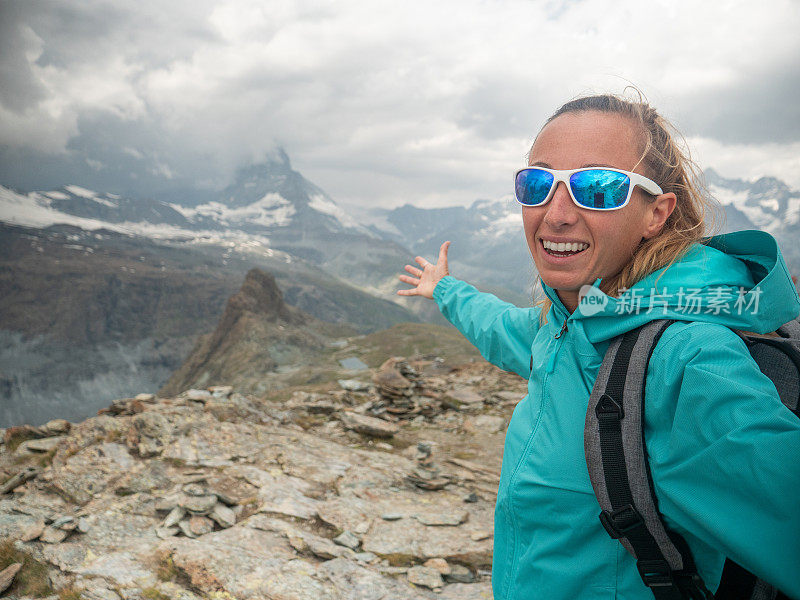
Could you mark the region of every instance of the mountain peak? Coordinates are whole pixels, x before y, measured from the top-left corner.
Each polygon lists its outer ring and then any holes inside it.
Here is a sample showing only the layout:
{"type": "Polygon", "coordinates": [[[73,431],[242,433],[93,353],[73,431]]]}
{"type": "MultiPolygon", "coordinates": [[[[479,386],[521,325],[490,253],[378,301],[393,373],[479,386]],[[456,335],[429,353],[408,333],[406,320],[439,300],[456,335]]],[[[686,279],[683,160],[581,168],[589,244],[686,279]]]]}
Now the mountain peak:
{"type": "Polygon", "coordinates": [[[247,274],[240,291],[229,299],[226,315],[230,312],[238,313],[234,315],[237,319],[244,310],[256,314],[274,321],[279,319],[289,321],[293,318],[284,302],[282,293],[278,287],[273,275],[259,269],[253,268],[247,274]]]}
{"type": "Polygon", "coordinates": [[[290,336],[297,347],[312,347],[320,344],[316,339],[300,330],[300,326],[312,320],[310,316],[286,305],[274,277],[270,274],[258,269],[251,269],[247,274],[240,290],[229,299],[224,312],[214,332],[201,338],[188,358],[162,389],[162,393],[171,393],[198,386],[231,381],[240,381],[244,378],[272,371],[281,363],[272,353],[287,342],[290,336]]]}

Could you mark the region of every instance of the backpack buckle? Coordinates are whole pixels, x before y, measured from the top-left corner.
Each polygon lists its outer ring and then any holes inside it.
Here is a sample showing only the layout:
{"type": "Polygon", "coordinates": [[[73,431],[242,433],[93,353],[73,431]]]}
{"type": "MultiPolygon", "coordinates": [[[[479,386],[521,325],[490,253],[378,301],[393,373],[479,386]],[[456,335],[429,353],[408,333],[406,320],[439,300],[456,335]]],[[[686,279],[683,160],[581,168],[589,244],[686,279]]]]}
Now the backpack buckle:
{"type": "Polygon", "coordinates": [[[637,568],[644,583],[649,587],[673,586],[675,583],[672,570],[668,563],[664,560],[641,560],[637,562],[637,568]]]}
{"type": "Polygon", "coordinates": [[[608,419],[619,420],[624,418],[624,410],[622,404],[607,394],[602,394],[596,406],[595,411],[598,420],[608,419]]]}
{"type": "Polygon", "coordinates": [[[626,537],[628,532],[640,526],[644,525],[644,520],[636,508],[632,504],[628,504],[612,511],[602,511],[599,516],[601,523],[612,539],[618,539],[626,537]]]}

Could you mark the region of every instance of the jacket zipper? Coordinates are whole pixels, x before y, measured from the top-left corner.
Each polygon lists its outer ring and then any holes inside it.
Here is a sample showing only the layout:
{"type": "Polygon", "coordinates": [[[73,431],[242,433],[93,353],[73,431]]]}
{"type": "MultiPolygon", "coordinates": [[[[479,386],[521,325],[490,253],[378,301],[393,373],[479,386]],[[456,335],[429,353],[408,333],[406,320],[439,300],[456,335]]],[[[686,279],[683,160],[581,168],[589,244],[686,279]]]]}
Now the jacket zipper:
{"type": "Polygon", "coordinates": [[[560,339],[564,333],[568,331],[568,329],[567,318],[565,318],[562,326],[559,332],[555,335],[555,339],[560,339]]]}
{"type": "MultiPolygon", "coordinates": [[[[541,389],[542,391],[542,406],[533,428],[533,433],[537,430],[542,417],[542,413],[544,409],[545,395],[549,378],[548,375],[553,373],[557,354],[563,344],[564,339],[563,336],[568,330],[567,317],[558,333],[554,335],[555,343],[554,347],[550,354],[545,374],[542,379],[541,389]]],[[[506,592],[503,597],[507,600],[514,597],[514,582],[519,571],[520,565],[517,557],[519,542],[516,537],[515,532],[512,544],[512,554],[510,571],[507,576],[506,583],[506,592]]],[[[514,507],[513,495],[512,490],[515,486],[515,480],[519,464],[510,480],[508,486],[509,507],[507,508],[513,521],[516,519],[516,511],[514,507]]],[[[523,459],[527,454],[530,443],[530,437],[522,453],[523,459]]]]}
{"type": "Polygon", "coordinates": [[[563,343],[563,335],[568,331],[567,318],[565,318],[564,322],[560,330],[554,337],[555,340],[557,340],[556,345],[553,350],[550,354],[546,371],[548,373],[552,373],[554,370],[556,356],[561,347],[563,343]]]}

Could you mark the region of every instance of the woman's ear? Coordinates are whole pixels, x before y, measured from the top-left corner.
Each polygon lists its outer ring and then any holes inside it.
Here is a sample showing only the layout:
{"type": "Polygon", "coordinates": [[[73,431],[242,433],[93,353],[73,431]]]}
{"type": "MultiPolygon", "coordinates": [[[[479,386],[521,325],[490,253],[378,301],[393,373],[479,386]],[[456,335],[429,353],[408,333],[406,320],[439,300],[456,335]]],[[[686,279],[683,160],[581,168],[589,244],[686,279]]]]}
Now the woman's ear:
{"type": "Polygon", "coordinates": [[[677,202],[677,198],[675,194],[670,192],[658,196],[651,202],[646,205],[647,211],[647,216],[645,224],[645,230],[642,237],[649,240],[660,232],[669,216],[670,216],[675,208],[677,202]]]}

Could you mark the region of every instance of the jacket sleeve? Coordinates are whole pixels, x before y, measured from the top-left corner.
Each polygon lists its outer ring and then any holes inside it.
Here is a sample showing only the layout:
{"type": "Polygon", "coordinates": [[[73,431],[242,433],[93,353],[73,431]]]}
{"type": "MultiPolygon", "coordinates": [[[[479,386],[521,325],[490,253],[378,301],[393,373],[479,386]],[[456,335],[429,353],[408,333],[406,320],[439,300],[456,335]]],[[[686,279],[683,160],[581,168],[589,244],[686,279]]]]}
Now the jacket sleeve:
{"type": "Polygon", "coordinates": [[[486,360],[504,370],[515,372],[526,379],[530,377],[531,346],[535,335],[539,328],[539,307],[521,308],[501,300],[492,294],[479,292],[475,287],[447,275],[440,280],[433,292],[433,297],[442,313],[479,351],[486,360]]]}
{"type": "Polygon", "coordinates": [[[800,599],[800,513],[798,502],[800,487],[800,420],[782,404],[771,381],[761,373],[742,340],[731,330],[719,325],[694,323],[674,325],[667,331],[653,354],[646,386],[645,437],[658,505],[668,524],[686,536],[701,574],[712,591],[718,586],[725,555],[792,597],[800,599]]]}

